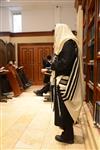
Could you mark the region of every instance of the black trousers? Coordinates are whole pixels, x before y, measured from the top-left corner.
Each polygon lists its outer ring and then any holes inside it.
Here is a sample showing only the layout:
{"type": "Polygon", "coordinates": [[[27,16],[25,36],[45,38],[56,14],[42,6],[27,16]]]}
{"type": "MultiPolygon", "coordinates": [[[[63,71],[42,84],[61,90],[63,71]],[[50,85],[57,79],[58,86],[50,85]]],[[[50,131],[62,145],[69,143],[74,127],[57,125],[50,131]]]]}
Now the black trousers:
{"type": "Polygon", "coordinates": [[[29,85],[29,82],[23,69],[17,69],[17,72],[19,76],[22,83],[23,88],[24,88],[28,87],[26,86],[29,85]]]}
{"type": "Polygon", "coordinates": [[[0,79],[1,91],[2,95],[4,93],[8,93],[12,91],[12,89],[10,85],[9,81],[6,74],[2,75],[0,75],[0,79]]]}
{"type": "Polygon", "coordinates": [[[63,139],[68,140],[66,141],[74,140],[74,135],[73,124],[74,122],[68,110],[65,105],[63,100],[62,99],[59,89],[57,89],[55,100],[54,104],[55,118],[55,125],[58,126],[63,129],[63,131],[61,135],[63,139]],[[60,114],[59,116],[59,110],[58,106],[60,105],[61,116],[60,114]],[[58,97],[57,95],[58,93],[58,97]]]}
{"type": "Polygon", "coordinates": [[[67,111],[66,118],[66,122],[64,126],[62,134],[61,133],[62,138],[68,140],[66,141],[74,140],[74,136],[73,123],[74,122],[68,111],[69,110],[65,110],[67,111]]]}
{"type": "Polygon", "coordinates": [[[43,94],[44,93],[48,93],[46,92],[50,91],[50,82],[48,82],[43,88],[39,90],[39,93],[43,94]]]}

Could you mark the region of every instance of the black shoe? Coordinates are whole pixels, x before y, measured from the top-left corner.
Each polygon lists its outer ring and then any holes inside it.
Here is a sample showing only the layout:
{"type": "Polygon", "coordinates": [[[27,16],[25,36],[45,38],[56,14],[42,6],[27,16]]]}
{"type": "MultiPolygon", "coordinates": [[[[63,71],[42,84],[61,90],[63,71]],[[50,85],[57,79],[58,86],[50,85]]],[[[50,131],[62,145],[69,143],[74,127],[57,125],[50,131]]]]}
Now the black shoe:
{"type": "Polygon", "coordinates": [[[33,91],[36,95],[39,91],[38,89],[37,91],[33,91]]]}
{"type": "Polygon", "coordinates": [[[38,92],[38,93],[35,94],[38,96],[43,96],[43,94],[38,92]]]}
{"type": "Polygon", "coordinates": [[[44,98],[43,102],[51,102],[51,99],[49,98],[50,99],[44,98]]]}
{"type": "Polygon", "coordinates": [[[75,143],[74,142],[74,140],[69,140],[63,139],[61,135],[56,135],[55,138],[57,141],[66,143],[71,144],[75,143]]]}
{"type": "Polygon", "coordinates": [[[35,91],[32,91],[38,96],[43,96],[43,92],[42,94],[39,90],[35,91]]]}

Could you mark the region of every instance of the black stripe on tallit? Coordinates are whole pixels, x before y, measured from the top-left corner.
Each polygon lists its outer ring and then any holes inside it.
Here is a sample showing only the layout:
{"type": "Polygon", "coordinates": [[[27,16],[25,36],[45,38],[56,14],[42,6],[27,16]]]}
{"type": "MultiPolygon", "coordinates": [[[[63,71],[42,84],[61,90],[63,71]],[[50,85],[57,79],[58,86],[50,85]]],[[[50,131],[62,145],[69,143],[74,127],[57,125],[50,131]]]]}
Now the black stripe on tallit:
{"type": "Polygon", "coordinates": [[[74,95],[74,91],[75,92],[78,80],[79,74],[79,66],[74,80],[74,81],[69,93],[69,97],[68,95],[67,98],[64,98],[64,102],[65,101],[70,99],[71,101],[74,95]]]}
{"type": "Polygon", "coordinates": [[[60,90],[60,93],[63,97],[63,95],[65,92],[65,90],[60,90]]]}
{"type": "Polygon", "coordinates": [[[64,92],[65,90],[60,89],[61,92],[64,92]]]}
{"type": "Polygon", "coordinates": [[[77,76],[76,81],[73,92],[72,93],[71,100],[72,100],[77,86],[79,75],[79,70],[78,68],[78,72],[77,76]]]}
{"type": "Polygon", "coordinates": [[[69,80],[63,79],[61,79],[60,84],[66,85],[68,81],[69,80]]]}
{"type": "Polygon", "coordinates": [[[78,63],[77,64],[76,68],[77,67],[78,67],[78,68],[75,69],[77,69],[76,72],[76,74],[75,74],[71,84],[70,86],[69,93],[68,92],[67,96],[63,96],[63,100],[67,99],[65,100],[71,99],[70,96],[72,92],[77,79],[78,73],[80,72],[78,72],[79,67],[78,63]]]}
{"type": "Polygon", "coordinates": [[[65,92],[67,93],[63,95],[65,96],[62,96],[62,98],[68,97],[67,96],[70,89],[70,86],[72,82],[75,71],[77,66],[78,60],[77,58],[77,60],[74,64],[74,68],[72,70],[72,74],[70,79],[68,80],[70,80],[67,90],[65,92]]]}

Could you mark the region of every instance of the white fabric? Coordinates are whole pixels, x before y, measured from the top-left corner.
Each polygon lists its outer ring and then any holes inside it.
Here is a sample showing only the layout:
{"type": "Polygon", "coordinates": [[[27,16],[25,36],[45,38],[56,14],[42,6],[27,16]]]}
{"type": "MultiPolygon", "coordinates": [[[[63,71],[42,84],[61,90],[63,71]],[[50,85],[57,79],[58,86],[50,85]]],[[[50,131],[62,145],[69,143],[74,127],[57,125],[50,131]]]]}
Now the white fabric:
{"type": "Polygon", "coordinates": [[[84,96],[83,94],[85,90],[84,89],[83,74],[82,61],[82,57],[78,42],[78,40],[71,31],[71,29],[65,24],[56,24],[55,31],[55,38],[54,47],[54,51],[56,55],[60,55],[59,54],[61,51],[65,42],[71,39],[76,42],[76,43],[78,47],[78,55],[80,62],[80,72],[78,82],[74,96],[72,100],[70,100],[64,101],[65,105],[67,108],[74,121],[76,122],[76,121],[79,116],[80,111],[82,106],[82,103],[84,96]]]}
{"type": "Polygon", "coordinates": [[[71,31],[71,29],[65,24],[56,24],[55,31],[54,46],[54,53],[57,55],[60,53],[63,47],[64,43],[70,39],[73,39],[77,44],[78,46],[78,40],[77,39],[71,31]]]}
{"type": "Polygon", "coordinates": [[[64,102],[66,107],[67,107],[68,110],[70,114],[74,121],[75,122],[76,122],[79,116],[82,105],[83,100],[82,96],[81,87],[80,81],[81,83],[80,76],[79,78],[76,90],[73,98],[71,102],[70,100],[64,102]]]}
{"type": "Polygon", "coordinates": [[[55,84],[55,71],[52,71],[51,73],[50,82],[51,86],[54,86],[55,84]]]}

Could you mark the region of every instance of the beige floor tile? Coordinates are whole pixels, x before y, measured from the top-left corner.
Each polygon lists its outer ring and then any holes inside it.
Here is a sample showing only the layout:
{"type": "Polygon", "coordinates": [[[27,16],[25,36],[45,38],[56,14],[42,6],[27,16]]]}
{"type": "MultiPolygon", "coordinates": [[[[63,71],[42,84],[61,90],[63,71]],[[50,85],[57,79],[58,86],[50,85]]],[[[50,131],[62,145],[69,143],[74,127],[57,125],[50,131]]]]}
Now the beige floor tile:
{"type": "Polygon", "coordinates": [[[58,142],[55,139],[55,135],[59,134],[62,132],[60,128],[54,126],[54,118],[53,105],[49,102],[43,102],[43,97],[39,97],[37,96],[33,93],[33,89],[35,89],[35,90],[40,87],[38,86],[31,86],[29,89],[24,92],[18,97],[14,98],[10,100],[6,103],[0,103],[0,132],[1,130],[0,137],[0,145],[1,149],[0,150],[81,150],[86,150],[85,147],[84,137],[81,125],[82,121],[82,116],[81,114],[79,121],[80,119],[81,123],[79,122],[78,124],[74,125],[75,137],[75,143],[73,144],[66,144],[58,142]]]}

